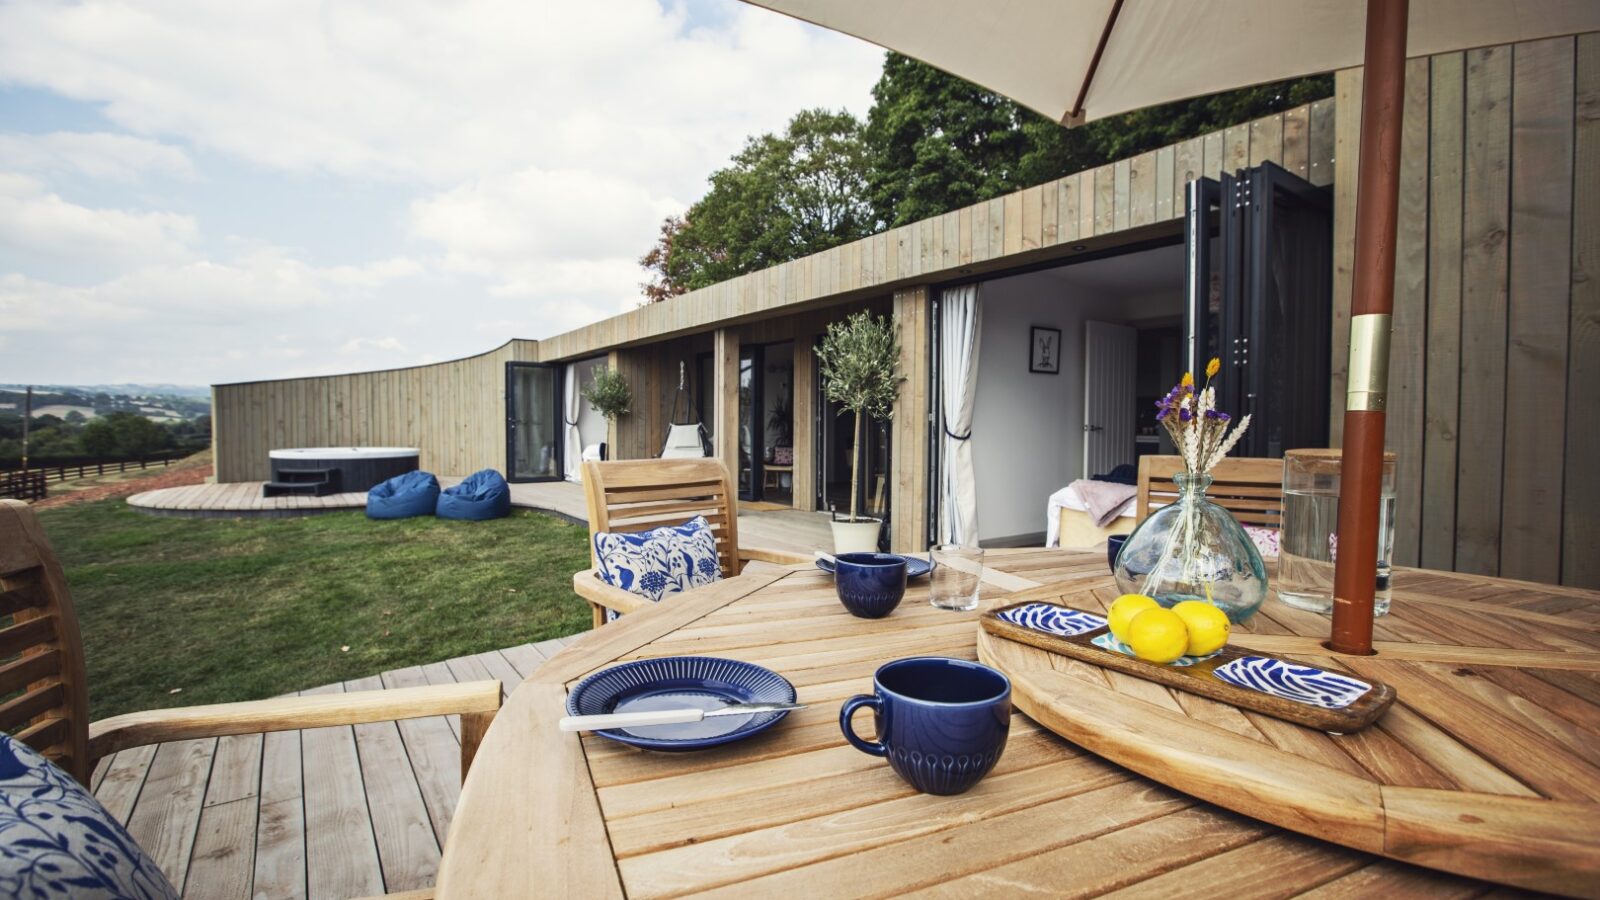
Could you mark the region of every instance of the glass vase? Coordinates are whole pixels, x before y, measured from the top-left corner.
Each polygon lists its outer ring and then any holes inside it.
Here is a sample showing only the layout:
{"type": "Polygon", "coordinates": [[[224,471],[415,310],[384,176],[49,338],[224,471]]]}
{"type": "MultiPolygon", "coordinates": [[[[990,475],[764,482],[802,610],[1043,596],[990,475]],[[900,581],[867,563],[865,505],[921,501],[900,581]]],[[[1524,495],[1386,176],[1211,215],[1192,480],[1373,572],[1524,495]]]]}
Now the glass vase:
{"type": "Polygon", "coordinates": [[[1213,481],[1210,475],[1192,476],[1179,473],[1173,477],[1180,491],[1178,500],[1151,513],[1130,535],[1118,556],[1115,571],[1116,582],[1124,593],[1146,594],[1168,609],[1184,600],[1200,600],[1221,608],[1232,622],[1241,622],[1254,614],[1266,598],[1268,585],[1265,567],[1255,545],[1238,521],[1224,508],[1208,500],[1204,493],[1213,481]]]}

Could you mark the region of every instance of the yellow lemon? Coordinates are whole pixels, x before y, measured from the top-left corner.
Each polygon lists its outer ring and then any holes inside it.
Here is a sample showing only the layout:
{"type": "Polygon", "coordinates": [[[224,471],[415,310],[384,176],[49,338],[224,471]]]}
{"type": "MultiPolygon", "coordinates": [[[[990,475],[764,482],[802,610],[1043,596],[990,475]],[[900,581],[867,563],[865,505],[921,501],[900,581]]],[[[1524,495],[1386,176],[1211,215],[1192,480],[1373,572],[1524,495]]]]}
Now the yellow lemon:
{"type": "Polygon", "coordinates": [[[1230,635],[1231,625],[1225,613],[1219,608],[1200,600],[1186,600],[1175,605],[1172,611],[1182,619],[1187,629],[1188,635],[1187,655],[1202,656],[1215,652],[1225,645],[1230,635]]]}
{"type": "Polygon", "coordinates": [[[1146,610],[1158,607],[1158,603],[1151,597],[1139,594],[1125,594],[1118,597],[1110,606],[1108,612],[1108,626],[1114,636],[1126,642],[1127,627],[1135,615],[1146,610]]]}
{"type": "Polygon", "coordinates": [[[1129,622],[1127,636],[1124,640],[1139,658],[1158,664],[1169,663],[1184,655],[1189,643],[1189,635],[1183,619],[1173,611],[1158,607],[1142,611],[1129,622]]]}

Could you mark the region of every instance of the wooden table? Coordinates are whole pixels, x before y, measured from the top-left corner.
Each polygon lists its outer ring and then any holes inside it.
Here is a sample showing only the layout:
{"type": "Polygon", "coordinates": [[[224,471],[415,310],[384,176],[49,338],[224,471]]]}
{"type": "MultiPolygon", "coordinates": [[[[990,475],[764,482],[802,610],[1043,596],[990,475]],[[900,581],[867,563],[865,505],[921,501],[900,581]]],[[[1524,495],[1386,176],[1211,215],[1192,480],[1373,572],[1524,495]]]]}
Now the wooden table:
{"type": "MultiPolygon", "coordinates": [[[[920,654],[975,658],[977,614],[934,610],[917,584],[891,618],[875,621],[852,618],[836,602],[830,578],[813,569],[764,569],[730,579],[588,634],[543,666],[514,692],[485,740],[463,791],[437,880],[440,898],[527,896],[662,896],[706,892],[733,896],[1096,893],[1269,895],[1401,893],[1408,896],[1474,896],[1492,885],[1382,858],[1277,828],[1199,801],[1089,754],[1016,714],[1007,750],[994,772],[973,791],[953,798],[917,794],[880,761],[846,746],[836,723],[841,700],[870,690],[871,673],[886,660],[920,654]],[[647,753],[596,737],[562,734],[555,729],[570,684],[612,661],[678,654],[722,655],[765,665],[787,676],[810,707],[756,738],[697,754],[647,753]]],[[[1453,761],[1514,791],[1600,798],[1600,652],[1600,593],[1408,570],[1398,575],[1394,613],[1376,626],[1380,649],[1437,648],[1464,686],[1462,720],[1446,727],[1489,729],[1506,737],[1492,757],[1453,761]],[[1581,666],[1502,669],[1486,648],[1512,647],[1511,656],[1570,651],[1581,666]],[[1475,613],[1487,606],[1505,614],[1496,621],[1475,613]]],[[[984,589],[985,606],[1088,585],[1114,595],[1102,553],[990,551],[984,589]]],[[[1239,642],[1292,643],[1308,620],[1273,600],[1239,642]]],[[[1348,765],[1371,764],[1374,734],[1343,749],[1348,765]]],[[[1441,777],[1430,761],[1416,760],[1418,776],[1441,777]]]]}

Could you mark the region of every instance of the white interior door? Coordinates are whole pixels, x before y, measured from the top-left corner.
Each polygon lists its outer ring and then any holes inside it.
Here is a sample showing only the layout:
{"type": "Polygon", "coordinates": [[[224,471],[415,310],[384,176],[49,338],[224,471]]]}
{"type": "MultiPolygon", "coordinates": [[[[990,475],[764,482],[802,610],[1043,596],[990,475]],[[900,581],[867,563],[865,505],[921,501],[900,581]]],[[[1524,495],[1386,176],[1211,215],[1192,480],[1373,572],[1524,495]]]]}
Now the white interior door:
{"type": "Polygon", "coordinates": [[[1088,320],[1085,325],[1084,477],[1106,473],[1119,464],[1131,463],[1135,460],[1136,402],[1135,385],[1137,342],[1137,330],[1131,327],[1088,320]]]}

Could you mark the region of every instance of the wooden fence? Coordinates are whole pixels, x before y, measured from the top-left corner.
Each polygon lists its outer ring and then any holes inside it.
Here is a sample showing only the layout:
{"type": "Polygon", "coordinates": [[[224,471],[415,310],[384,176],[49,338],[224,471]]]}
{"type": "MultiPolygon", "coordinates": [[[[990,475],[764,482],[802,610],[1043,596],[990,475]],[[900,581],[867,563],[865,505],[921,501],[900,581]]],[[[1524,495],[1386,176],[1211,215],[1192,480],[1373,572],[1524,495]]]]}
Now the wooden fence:
{"type": "Polygon", "coordinates": [[[513,361],[534,361],[538,346],[533,341],[513,340],[489,352],[472,357],[418,367],[341,375],[219,385],[213,387],[213,444],[217,482],[264,481],[270,476],[269,452],[274,449],[310,447],[398,446],[419,448],[422,469],[446,475],[464,475],[485,467],[505,468],[505,363],[513,361]]]}
{"type": "Polygon", "coordinates": [[[72,459],[68,461],[55,460],[45,465],[30,464],[26,470],[0,467],[0,476],[38,473],[44,480],[64,481],[70,478],[82,478],[91,475],[103,475],[109,472],[124,473],[130,469],[146,469],[152,465],[168,466],[174,461],[185,458],[189,452],[129,458],[108,459],[88,457],[72,459]]]}
{"type": "MultiPolygon", "coordinates": [[[[1600,376],[1600,115],[1600,33],[1412,59],[1407,68],[1387,443],[1398,455],[1397,563],[1593,588],[1600,587],[1600,557],[1592,546],[1600,531],[1600,418],[1587,403],[1600,376]]],[[[1338,443],[1344,407],[1362,74],[1358,68],[1337,74],[1337,112],[1333,433],[1338,443]]]]}
{"type": "Polygon", "coordinates": [[[29,502],[43,499],[47,492],[47,483],[43,470],[31,470],[0,473],[0,498],[16,499],[29,502]]]}

